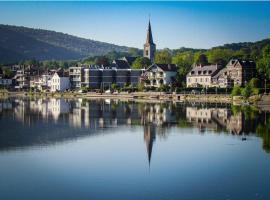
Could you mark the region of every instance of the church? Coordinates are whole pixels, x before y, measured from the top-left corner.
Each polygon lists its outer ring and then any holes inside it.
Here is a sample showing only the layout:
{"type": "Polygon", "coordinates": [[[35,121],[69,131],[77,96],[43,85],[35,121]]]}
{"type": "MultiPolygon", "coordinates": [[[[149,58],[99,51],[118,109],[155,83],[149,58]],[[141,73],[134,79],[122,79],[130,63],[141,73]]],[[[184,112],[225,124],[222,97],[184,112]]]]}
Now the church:
{"type": "Polygon", "coordinates": [[[175,80],[175,78],[177,74],[177,66],[174,64],[169,64],[171,63],[165,64],[155,63],[155,59],[156,45],[153,41],[152,31],[151,27],[151,23],[149,19],[146,41],[144,45],[144,47],[143,56],[149,58],[152,64],[148,67],[142,75],[140,80],[144,83],[145,87],[155,87],[157,88],[163,85],[172,85],[175,80]]]}
{"type": "Polygon", "coordinates": [[[144,45],[144,49],[143,56],[149,58],[152,64],[154,62],[154,58],[156,50],[156,46],[154,42],[153,41],[151,26],[150,19],[149,21],[147,33],[146,43],[144,45]]]}

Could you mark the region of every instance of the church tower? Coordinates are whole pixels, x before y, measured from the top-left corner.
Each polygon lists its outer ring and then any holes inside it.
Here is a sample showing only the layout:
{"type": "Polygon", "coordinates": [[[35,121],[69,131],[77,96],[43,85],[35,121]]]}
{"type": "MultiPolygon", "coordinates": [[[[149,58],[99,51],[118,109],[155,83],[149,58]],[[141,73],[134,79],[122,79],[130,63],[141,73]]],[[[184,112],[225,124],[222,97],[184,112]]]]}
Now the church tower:
{"type": "Polygon", "coordinates": [[[150,19],[149,21],[147,33],[146,43],[144,45],[144,57],[145,57],[149,58],[152,63],[154,62],[154,58],[156,49],[156,45],[154,44],[152,35],[151,26],[150,19]]]}

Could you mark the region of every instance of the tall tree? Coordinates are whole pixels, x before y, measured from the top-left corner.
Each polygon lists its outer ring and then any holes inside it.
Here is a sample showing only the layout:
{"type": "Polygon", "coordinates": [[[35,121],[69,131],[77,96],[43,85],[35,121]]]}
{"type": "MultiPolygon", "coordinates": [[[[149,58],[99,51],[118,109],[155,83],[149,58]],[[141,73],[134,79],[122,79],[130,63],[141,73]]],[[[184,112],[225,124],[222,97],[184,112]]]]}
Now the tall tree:
{"type": "Polygon", "coordinates": [[[148,58],[144,57],[139,57],[133,62],[132,67],[134,69],[139,69],[146,68],[151,65],[151,62],[148,58]]]}
{"type": "Polygon", "coordinates": [[[204,66],[208,64],[208,59],[206,55],[204,54],[200,54],[196,62],[196,64],[204,66]]]}
{"type": "Polygon", "coordinates": [[[172,62],[172,58],[171,53],[167,50],[164,50],[157,52],[155,56],[155,63],[162,64],[171,64],[172,62]]]}
{"type": "Polygon", "coordinates": [[[266,76],[269,80],[270,78],[270,45],[268,45],[263,48],[261,57],[257,62],[257,66],[256,66],[259,73],[266,76]]]}

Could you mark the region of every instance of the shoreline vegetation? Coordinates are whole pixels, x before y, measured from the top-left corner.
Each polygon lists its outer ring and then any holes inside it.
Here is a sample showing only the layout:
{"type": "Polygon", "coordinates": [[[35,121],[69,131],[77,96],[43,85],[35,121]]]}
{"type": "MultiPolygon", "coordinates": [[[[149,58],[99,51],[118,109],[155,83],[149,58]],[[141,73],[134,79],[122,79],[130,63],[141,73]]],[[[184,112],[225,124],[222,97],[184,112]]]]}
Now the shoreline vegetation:
{"type": "Polygon", "coordinates": [[[245,98],[242,96],[233,96],[229,94],[181,94],[173,92],[174,93],[160,92],[132,92],[106,93],[86,92],[88,93],[70,92],[53,92],[55,93],[47,92],[22,92],[24,91],[16,92],[12,92],[5,90],[0,90],[0,98],[17,97],[26,97],[49,98],[71,98],[94,99],[112,99],[127,100],[150,101],[156,101],[160,102],[165,101],[186,102],[203,103],[221,103],[237,105],[244,105],[246,106],[251,105],[261,107],[269,107],[270,111],[270,96],[268,93],[267,95],[263,94],[250,96],[249,98],[245,98]]]}

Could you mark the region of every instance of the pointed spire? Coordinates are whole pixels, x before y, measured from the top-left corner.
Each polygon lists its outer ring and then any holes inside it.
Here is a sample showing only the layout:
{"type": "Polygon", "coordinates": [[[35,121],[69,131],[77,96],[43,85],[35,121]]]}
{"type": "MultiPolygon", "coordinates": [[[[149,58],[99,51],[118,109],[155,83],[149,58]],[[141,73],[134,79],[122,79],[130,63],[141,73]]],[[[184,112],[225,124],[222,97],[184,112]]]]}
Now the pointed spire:
{"type": "Polygon", "coordinates": [[[150,169],[151,159],[153,146],[155,138],[155,129],[151,124],[150,126],[146,126],[144,132],[144,138],[146,145],[148,160],[149,167],[150,169]]]}
{"type": "Polygon", "coordinates": [[[151,28],[151,24],[150,19],[149,17],[149,21],[147,33],[146,44],[154,44],[153,41],[152,33],[151,28]]]}

